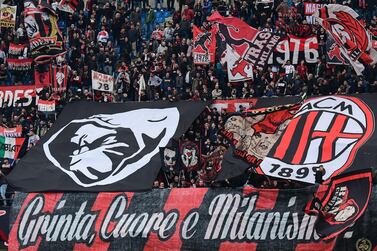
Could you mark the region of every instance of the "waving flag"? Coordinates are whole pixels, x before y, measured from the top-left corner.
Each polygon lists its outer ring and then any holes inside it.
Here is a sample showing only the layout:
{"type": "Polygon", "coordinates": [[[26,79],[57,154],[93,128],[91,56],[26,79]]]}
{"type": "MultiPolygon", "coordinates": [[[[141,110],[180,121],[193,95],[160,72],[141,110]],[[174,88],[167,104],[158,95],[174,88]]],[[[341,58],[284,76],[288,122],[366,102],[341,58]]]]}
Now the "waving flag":
{"type": "Polygon", "coordinates": [[[13,138],[0,136],[0,158],[18,159],[18,155],[25,140],[25,138],[13,138]]]}
{"type": "Polygon", "coordinates": [[[374,116],[376,104],[375,95],[359,95],[355,96],[330,96],[318,97],[307,100],[301,107],[289,123],[279,139],[271,149],[258,168],[258,173],[280,178],[300,181],[315,184],[315,175],[319,168],[323,167],[325,171],[323,178],[325,182],[330,180],[340,173],[346,173],[367,168],[372,168],[371,163],[377,162],[377,155],[375,152],[375,147],[377,143],[377,136],[374,132],[376,122],[374,116]]]}
{"type": "Polygon", "coordinates": [[[39,5],[37,8],[32,1],[25,1],[24,4],[25,8],[24,15],[25,15],[24,22],[29,40],[30,44],[31,55],[34,59],[36,63],[44,63],[48,61],[52,58],[64,53],[63,41],[63,37],[59,29],[57,22],[58,17],[54,11],[49,7],[45,5],[39,5]]]}
{"type": "Polygon", "coordinates": [[[342,55],[354,69],[357,75],[362,75],[366,65],[372,65],[377,63],[377,52],[372,45],[372,35],[370,31],[366,29],[365,25],[360,19],[359,15],[352,9],[346,6],[335,4],[329,4],[322,8],[314,14],[314,16],[320,24],[331,36],[339,47],[340,51],[342,55]]]}
{"type": "Polygon", "coordinates": [[[329,185],[321,185],[316,192],[313,201],[307,204],[306,211],[310,213],[318,214],[318,218],[315,226],[317,234],[322,238],[326,240],[334,237],[355,223],[363,214],[367,207],[372,190],[372,175],[371,170],[362,170],[354,173],[336,176],[329,185]]]}
{"type": "Polygon", "coordinates": [[[54,65],[50,65],[50,75],[51,79],[52,89],[54,92],[62,92],[66,90],[67,88],[68,73],[68,69],[67,65],[60,66],[54,65]]]}
{"type": "MultiPolygon", "coordinates": [[[[281,38],[280,36],[267,31],[260,31],[250,26],[239,18],[233,17],[222,17],[218,12],[214,12],[207,20],[216,24],[220,40],[225,46],[219,46],[217,47],[226,49],[226,44],[227,44],[235,51],[234,55],[238,54],[241,59],[237,58],[237,62],[233,65],[232,69],[237,72],[244,72],[253,66],[259,69],[263,69],[267,64],[271,53],[281,38]]],[[[220,54],[224,54],[224,52],[220,52],[220,54]]]]}
{"type": "Polygon", "coordinates": [[[216,39],[216,28],[214,27],[209,31],[205,31],[200,29],[200,28],[195,25],[193,25],[193,45],[194,45],[193,49],[193,53],[194,63],[197,64],[205,64],[214,63],[215,61],[216,39]]]}
{"type": "Polygon", "coordinates": [[[79,0],[61,0],[58,6],[58,8],[62,11],[63,11],[70,13],[74,13],[76,10],[78,6],[79,2],[79,0]]]}

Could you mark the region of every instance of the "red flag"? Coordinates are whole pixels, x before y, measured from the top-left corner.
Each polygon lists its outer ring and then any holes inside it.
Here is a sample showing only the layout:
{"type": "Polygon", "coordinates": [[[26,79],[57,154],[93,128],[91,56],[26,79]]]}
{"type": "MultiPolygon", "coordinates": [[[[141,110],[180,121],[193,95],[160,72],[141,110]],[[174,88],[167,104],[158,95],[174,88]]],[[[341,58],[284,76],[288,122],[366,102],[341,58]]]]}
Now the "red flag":
{"type": "Polygon", "coordinates": [[[230,56],[235,59],[233,65],[231,65],[234,75],[238,75],[237,80],[250,79],[250,74],[247,74],[247,71],[251,71],[252,66],[262,69],[267,65],[270,54],[277,44],[281,37],[268,31],[260,31],[250,26],[239,18],[233,17],[222,17],[219,13],[215,12],[206,20],[216,23],[217,29],[217,34],[219,35],[223,45],[218,47],[223,49],[222,55],[225,57],[228,51],[227,49],[227,45],[231,47],[233,51],[232,51],[230,56]],[[242,67],[242,69],[236,69],[242,67]]]}
{"type": "Polygon", "coordinates": [[[51,84],[50,70],[45,71],[41,72],[37,70],[35,70],[34,73],[35,84],[36,88],[40,88],[49,87],[51,84]]]}
{"type": "Polygon", "coordinates": [[[61,0],[58,6],[59,9],[66,12],[73,13],[75,12],[79,3],[78,0],[61,0]]]}
{"type": "Polygon", "coordinates": [[[193,50],[194,63],[197,64],[205,64],[214,63],[215,59],[216,42],[216,38],[215,36],[216,32],[216,28],[214,26],[210,31],[202,30],[193,24],[193,31],[194,37],[193,41],[194,45],[193,50]]]}
{"type": "Polygon", "coordinates": [[[54,92],[61,92],[66,90],[67,88],[67,76],[68,78],[67,71],[67,65],[61,66],[59,66],[51,65],[51,78],[52,88],[54,92]]]}

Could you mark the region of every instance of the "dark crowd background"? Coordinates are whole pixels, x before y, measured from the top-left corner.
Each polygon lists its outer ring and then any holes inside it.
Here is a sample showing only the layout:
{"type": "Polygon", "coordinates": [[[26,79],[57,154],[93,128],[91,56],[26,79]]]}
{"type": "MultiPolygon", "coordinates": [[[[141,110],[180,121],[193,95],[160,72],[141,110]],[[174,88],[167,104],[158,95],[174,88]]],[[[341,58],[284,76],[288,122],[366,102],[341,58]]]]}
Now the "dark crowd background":
{"type": "MultiPolygon", "coordinates": [[[[377,66],[368,67],[363,76],[357,77],[350,66],[328,65],[325,57],[327,34],[319,26],[307,24],[304,14],[304,2],[300,0],[276,0],[273,6],[257,0],[232,0],[228,1],[214,0],[158,0],[151,2],[144,0],[89,0],[81,1],[76,12],[71,14],[55,9],[59,1],[53,0],[52,5],[59,16],[58,24],[64,36],[67,52],[64,58],[57,58],[55,63],[69,65],[68,90],[63,93],[53,93],[47,88],[37,94],[43,100],[56,100],[57,107],[56,114],[47,115],[37,111],[37,107],[33,105],[25,108],[5,106],[0,111],[1,126],[10,127],[21,125],[27,142],[22,155],[40,139],[52,125],[65,104],[79,100],[93,100],[97,102],[115,102],[161,100],[207,100],[249,98],[296,95],[317,95],[377,92],[377,66]],[[294,66],[288,61],[283,65],[270,65],[263,71],[254,70],[254,80],[229,84],[226,72],[219,63],[206,66],[194,65],[192,55],[192,24],[206,29],[209,25],[205,20],[215,9],[225,16],[230,15],[239,17],[255,28],[270,30],[283,35],[289,33],[300,37],[317,36],[319,44],[319,57],[316,64],[307,64],[303,61],[294,66]],[[113,75],[116,79],[114,95],[91,90],[91,70],[113,75]],[[145,82],[145,89],[141,87],[142,78],[145,82]]],[[[259,176],[251,171],[241,177],[219,183],[213,181],[217,170],[213,161],[201,165],[194,171],[188,172],[180,168],[162,169],[158,180],[153,184],[155,188],[177,187],[228,186],[239,186],[248,183],[258,187],[297,187],[303,184],[259,176]]],[[[12,0],[3,2],[18,6],[17,24],[16,28],[1,28],[0,57],[0,86],[25,85],[34,83],[34,73],[15,74],[7,70],[7,58],[9,43],[23,43],[28,40],[22,17],[23,1],[12,0]]],[[[182,138],[200,142],[202,156],[208,156],[227,143],[219,133],[227,116],[226,112],[208,108],[182,138]]],[[[373,0],[344,0],[317,1],[313,3],[336,3],[350,6],[365,19],[367,28],[377,35],[377,3],[373,0]]],[[[8,174],[14,165],[14,161],[2,158],[1,163],[2,186],[0,187],[1,197],[5,199],[7,187],[4,177],[8,174]]]]}

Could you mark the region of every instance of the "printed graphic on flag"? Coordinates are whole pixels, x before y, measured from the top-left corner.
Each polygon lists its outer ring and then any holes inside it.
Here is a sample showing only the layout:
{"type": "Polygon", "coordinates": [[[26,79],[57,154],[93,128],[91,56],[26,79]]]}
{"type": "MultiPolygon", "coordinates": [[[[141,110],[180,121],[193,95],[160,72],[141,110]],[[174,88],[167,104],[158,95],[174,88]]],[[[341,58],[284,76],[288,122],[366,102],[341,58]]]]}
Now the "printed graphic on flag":
{"type": "Polygon", "coordinates": [[[310,183],[315,183],[315,174],[321,165],[326,171],[322,179],[326,180],[342,172],[351,165],[358,150],[371,135],[374,129],[374,124],[373,115],[368,106],[360,100],[354,97],[332,96],[330,97],[314,98],[303,104],[298,112],[288,125],[285,131],[278,141],[271,150],[268,155],[260,165],[262,173],[276,177],[297,180],[310,183]]]}
{"type": "Polygon", "coordinates": [[[17,159],[21,148],[24,142],[25,138],[13,138],[0,136],[0,158],[6,158],[13,159],[17,159]]]}

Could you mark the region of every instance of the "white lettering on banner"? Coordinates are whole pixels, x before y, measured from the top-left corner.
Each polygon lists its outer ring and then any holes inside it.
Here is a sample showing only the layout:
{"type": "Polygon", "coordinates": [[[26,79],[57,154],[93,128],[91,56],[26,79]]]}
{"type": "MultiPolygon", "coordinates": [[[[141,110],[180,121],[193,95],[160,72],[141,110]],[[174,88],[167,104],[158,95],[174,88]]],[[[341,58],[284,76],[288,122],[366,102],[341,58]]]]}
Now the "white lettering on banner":
{"type": "Polygon", "coordinates": [[[122,195],[116,198],[110,206],[104,218],[100,231],[101,236],[104,240],[108,240],[112,238],[123,238],[127,236],[134,237],[139,236],[146,238],[151,231],[157,232],[159,237],[162,239],[166,239],[170,237],[168,233],[175,225],[178,219],[178,213],[173,210],[170,211],[166,214],[161,212],[152,214],[150,217],[148,213],[143,213],[136,217],[136,213],[130,214],[126,214],[125,211],[127,207],[127,198],[122,195]],[[112,231],[109,231],[111,222],[117,222],[112,231]]]}
{"type": "Polygon", "coordinates": [[[258,32],[258,33],[254,40],[252,44],[243,56],[243,58],[247,61],[260,68],[264,68],[268,60],[268,57],[270,53],[273,48],[277,43],[280,38],[280,36],[275,36],[268,32],[258,32]]]}
{"type": "Polygon", "coordinates": [[[309,3],[305,2],[304,5],[304,14],[307,15],[311,15],[315,13],[318,9],[322,8],[325,4],[311,3],[309,3]]]}
{"type": "Polygon", "coordinates": [[[100,211],[91,211],[91,204],[86,199],[78,204],[70,204],[70,200],[63,199],[59,201],[53,212],[44,212],[44,206],[48,203],[43,195],[36,195],[26,206],[20,214],[17,229],[17,238],[21,249],[35,245],[41,238],[47,242],[63,242],[84,243],[89,246],[93,243],[97,236],[104,242],[113,241],[120,238],[149,238],[151,232],[155,233],[161,241],[168,240],[178,231],[182,240],[189,240],[193,238],[203,238],[203,240],[245,241],[262,240],[320,240],[314,229],[314,225],[317,216],[310,216],[296,211],[296,195],[287,200],[288,204],[279,208],[286,208],[286,211],[262,210],[255,209],[258,195],[245,197],[240,194],[221,193],[208,202],[208,212],[203,211],[200,215],[199,207],[194,209],[182,217],[180,230],[177,226],[180,217],[179,208],[168,211],[159,211],[151,213],[139,211],[128,212],[129,207],[127,195],[123,194],[116,196],[108,206],[104,206],[102,210],[106,210],[102,219],[98,218],[100,211]],[[204,228],[204,236],[198,236],[198,227],[204,228]],[[99,227],[98,232],[95,227],[99,227]]]}
{"type": "Polygon", "coordinates": [[[8,104],[10,106],[16,106],[17,102],[18,101],[22,98],[26,98],[28,100],[26,101],[21,103],[21,106],[27,106],[31,105],[32,101],[32,99],[35,93],[34,89],[21,89],[19,90],[14,90],[16,91],[8,90],[0,90],[0,107],[4,107],[4,104],[8,104]]]}
{"type": "Polygon", "coordinates": [[[210,58],[209,54],[205,54],[195,53],[194,56],[194,63],[199,64],[209,64],[210,62],[210,58]]]}
{"type": "Polygon", "coordinates": [[[78,211],[74,214],[60,214],[56,211],[63,208],[65,200],[60,202],[56,210],[52,214],[42,211],[45,202],[43,196],[38,195],[31,201],[21,217],[17,236],[20,241],[21,247],[26,247],[35,244],[39,236],[45,236],[45,240],[49,242],[64,241],[69,241],[84,242],[90,245],[93,241],[95,236],[94,230],[94,226],[97,215],[88,213],[83,217],[87,202],[86,201],[82,203],[78,211]]]}
{"type": "Polygon", "coordinates": [[[318,47],[318,42],[317,37],[310,37],[305,39],[303,38],[297,38],[291,37],[288,39],[286,39],[279,42],[275,49],[275,52],[269,57],[268,64],[273,64],[275,60],[275,62],[279,64],[283,64],[287,61],[290,60],[293,65],[300,64],[300,60],[304,60],[308,64],[316,63],[319,56],[318,47]]]}
{"type": "MultiPolygon", "coordinates": [[[[242,198],[240,194],[220,194],[213,199],[210,205],[208,212],[212,217],[206,231],[204,239],[209,240],[220,239],[233,240],[245,240],[245,236],[248,240],[284,239],[291,240],[295,239],[300,240],[309,240],[313,238],[318,241],[319,237],[315,232],[313,226],[317,216],[309,216],[303,217],[300,224],[297,212],[257,212],[251,213],[254,209],[256,201],[258,196],[246,197],[242,198]],[[288,219],[291,217],[292,224],[287,225],[288,219]],[[271,228],[271,223],[273,223],[271,228]],[[306,235],[304,236],[305,231],[306,235]]],[[[286,208],[292,207],[295,203],[293,203],[286,208]]]]}

